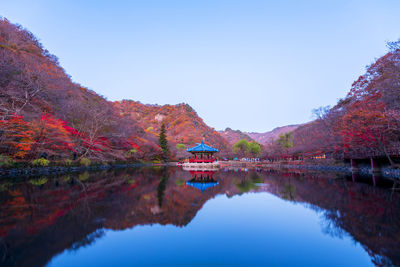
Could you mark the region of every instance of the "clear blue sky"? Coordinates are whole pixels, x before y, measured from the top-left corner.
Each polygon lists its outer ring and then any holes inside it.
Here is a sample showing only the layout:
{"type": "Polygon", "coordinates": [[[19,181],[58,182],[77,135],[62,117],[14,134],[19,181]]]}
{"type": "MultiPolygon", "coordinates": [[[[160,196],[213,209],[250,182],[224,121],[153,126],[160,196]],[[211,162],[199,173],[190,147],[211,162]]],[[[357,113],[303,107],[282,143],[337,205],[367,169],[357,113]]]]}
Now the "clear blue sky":
{"type": "Polygon", "coordinates": [[[338,99],[345,96],[353,81],[365,71],[365,66],[386,52],[386,41],[397,40],[400,36],[400,0],[369,0],[301,1],[295,0],[267,1],[237,0],[161,1],[83,1],[1,0],[0,15],[27,28],[37,36],[49,51],[59,57],[61,64],[75,81],[105,96],[110,100],[131,99],[144,103],[173,104],[184,102],[190,104],[209,125],[218,129],[229,128],[262,132],[278,126],[307,122],[311,119],[311,110],[316,107],[335,104],[338,99]]]}

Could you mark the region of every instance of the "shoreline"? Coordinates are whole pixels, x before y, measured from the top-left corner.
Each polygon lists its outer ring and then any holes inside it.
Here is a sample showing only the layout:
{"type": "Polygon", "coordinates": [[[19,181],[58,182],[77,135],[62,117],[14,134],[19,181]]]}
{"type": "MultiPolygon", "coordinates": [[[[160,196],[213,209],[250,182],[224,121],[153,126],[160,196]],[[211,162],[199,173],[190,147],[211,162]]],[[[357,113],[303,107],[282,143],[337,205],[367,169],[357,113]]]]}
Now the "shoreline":
{"type": "Polygon", "coordinates": [[[140,167],[163,166],[173,166],[173,163],[124,163],[120,164],[106,164],[83,166],[58,166],[36,167],[8,168],[0,168],[0,179],[7,178],[28,177],[41,176],[58,175],[72,173],[78,173],[88,171],[100,171],[114,169],[133,168],[140,167]]]}
{"type": "MultiPolygon", "coordinates": [[[[277,170],[283,170],[298,169],[314,171],[334,172],[349,175],[355,174],[366,175],[379,175],[385,178],[396,180],[400,180],[400,169],[393,169],[385,167],[374,171],[373,173],[371,167],[361,167],[354,173],[350,165],[346,166],[315,164],[299,164],[277,163],[253,162],[225,161],[219,161],[221,168],[235,169],[240,168],[255,168],[277,170]]],[[[88,171],[100,171],[113,169],[117,169],[141,167],[162,166],[177,166],[177,162],[157,163],[139,163],[104,164],[84,166],[58,166],[36,167],[8,168],[0,168],[0,179],[5,178],[42,176],[57,175],[69,173],[78,173],[88,171]]]]}
{"type": "Polygon", "coordinates": [[[370,167],[362,167],[358,168],[358,171],[352,171],[351,165],[345,166],[332,165],[314,164],[299,164],[277,163],[253,162],[236,162],[229,161],[225,162],[221,162],[221,168],[257,168],[266,169],[281,170],[300,169],[314,171],[321,171],[341,173],[349,175],[355,174],[366,175],[379,175],[385,178],[397,180],[400,180],[400,169],[392,169],[387,167],[383,167],[377,170],[374,170],[370,167]]]}

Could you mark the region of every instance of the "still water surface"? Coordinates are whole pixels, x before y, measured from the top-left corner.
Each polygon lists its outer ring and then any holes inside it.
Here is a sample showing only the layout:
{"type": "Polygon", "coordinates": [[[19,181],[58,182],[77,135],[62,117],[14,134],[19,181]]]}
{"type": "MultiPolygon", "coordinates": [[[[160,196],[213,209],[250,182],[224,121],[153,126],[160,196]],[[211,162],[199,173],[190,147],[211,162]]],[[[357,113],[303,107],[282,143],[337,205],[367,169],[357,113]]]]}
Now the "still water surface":
{"type": "Polygon", "coordinates": [[[143,168],[104,172],[75,174],[50,178],[32,178],[0,181],[0,266],[337,266],[388,266],[400,264],[400,200],[398,192],[391,189],[392,185],[380,180],[375,188],[364,179],[356,181],[339,175],[302,172],[288,172],[224,170],[214,173],[193,173],[175,168],[143,168]]]}

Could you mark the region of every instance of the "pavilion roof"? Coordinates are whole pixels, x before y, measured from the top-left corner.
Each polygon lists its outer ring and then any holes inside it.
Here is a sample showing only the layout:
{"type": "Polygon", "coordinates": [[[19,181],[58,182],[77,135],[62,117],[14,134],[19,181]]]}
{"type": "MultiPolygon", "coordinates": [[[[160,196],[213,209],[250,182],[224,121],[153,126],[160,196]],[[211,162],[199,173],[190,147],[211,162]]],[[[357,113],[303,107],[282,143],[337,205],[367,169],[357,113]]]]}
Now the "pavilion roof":
{"type": "Polygon", "coordinates": [[[218,152],[218,149],[212,147],[205,144],[203,140],[200,144],[197,144],[197,146],[190,148],[187,149],[187,152],[218,152]]]}
{"type": "Polygon", "coordinates": [[[208,182],[193,182],[189,181],[185,183],[188,185],[194,187],[198,189],[203,193],[206,189],[213,187],[219,184],[218,181],[208,182]]]}

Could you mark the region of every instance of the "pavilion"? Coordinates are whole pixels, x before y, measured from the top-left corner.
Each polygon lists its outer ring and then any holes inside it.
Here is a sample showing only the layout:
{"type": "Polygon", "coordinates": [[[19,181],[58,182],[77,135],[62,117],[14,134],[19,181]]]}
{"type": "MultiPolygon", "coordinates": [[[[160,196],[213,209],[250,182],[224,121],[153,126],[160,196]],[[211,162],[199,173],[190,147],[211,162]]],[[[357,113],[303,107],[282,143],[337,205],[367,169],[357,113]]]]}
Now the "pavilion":
{"type": "Polygon", "coordinates": [[[189,163],[212,163],[216,160],[213,156],[214,153],[218,152],[218,149],[212,147],[207,145],[206,145],[203,140],[201,143],[194,147],[187,149],[187,152],[192,153],[192,158],[189,159],[189,163]]]}

